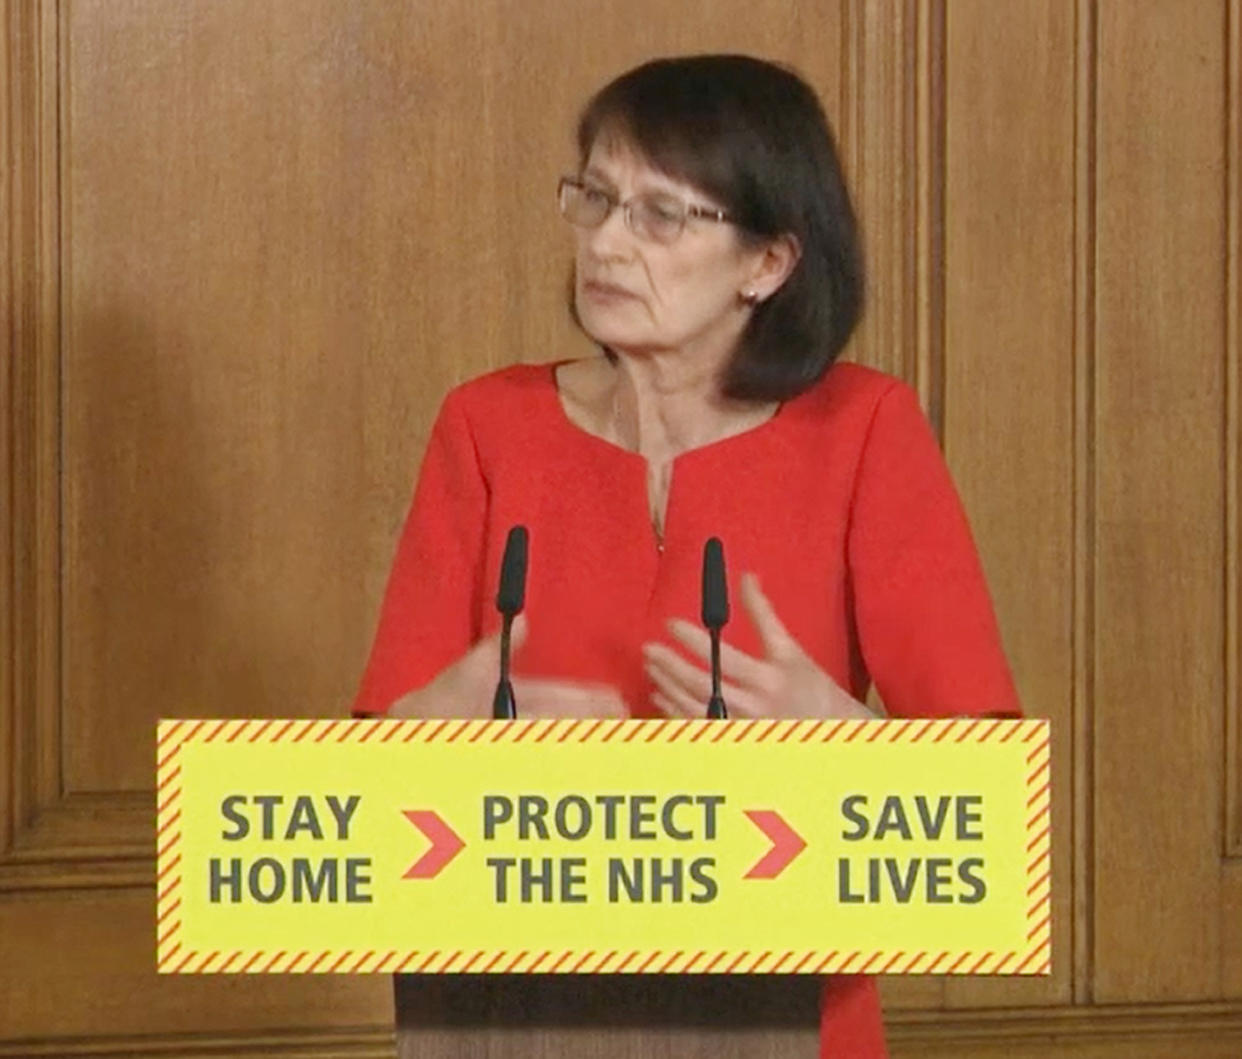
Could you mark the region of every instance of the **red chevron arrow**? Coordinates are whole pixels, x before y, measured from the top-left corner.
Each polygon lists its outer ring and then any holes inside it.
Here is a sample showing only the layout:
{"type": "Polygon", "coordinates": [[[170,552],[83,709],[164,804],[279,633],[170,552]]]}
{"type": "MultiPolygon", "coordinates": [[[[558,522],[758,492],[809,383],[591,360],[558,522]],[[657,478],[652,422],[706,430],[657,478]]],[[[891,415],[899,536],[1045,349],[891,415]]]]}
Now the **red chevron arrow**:
{"type": "Polygon", "coordinates": [[[431,846],[403,875],[404,879],[433,878],[464,848],[465,843],[436,812],[428,810],[403,810],[403,815],[430,840],[431,846]]]}
{"type": "Polygon", "coordinates": [[[766,836],[772,842],[772,846],[743,877],[749,879],[771,879],[779,875],[806,846],[805,840],[792,829],[777,812],[770,810],[746,810],[745,814],[766,836]]]}

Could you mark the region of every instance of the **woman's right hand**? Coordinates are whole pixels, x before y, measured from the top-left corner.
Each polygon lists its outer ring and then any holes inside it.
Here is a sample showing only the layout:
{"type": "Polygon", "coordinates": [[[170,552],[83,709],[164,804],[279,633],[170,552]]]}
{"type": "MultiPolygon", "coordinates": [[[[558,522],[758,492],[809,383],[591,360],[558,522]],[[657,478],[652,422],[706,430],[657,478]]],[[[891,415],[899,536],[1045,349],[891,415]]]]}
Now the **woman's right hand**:
{"type": "MultiPolygon", "coordinates": [[[[425,686],[403,696],[394,703],[387,714],[388,718],[443,718],[488,719],[499,672],[501,635],[499,631],[478,642],[425,686]]],[[[512,681],[519,718],[625,718],[630,712],[619,692],[610,685],[539,678],[513,677],[512,681]]],[[[520,614],[512,624],[510,646],[515,653],[527,636],[527,619],[520,614]]]]}

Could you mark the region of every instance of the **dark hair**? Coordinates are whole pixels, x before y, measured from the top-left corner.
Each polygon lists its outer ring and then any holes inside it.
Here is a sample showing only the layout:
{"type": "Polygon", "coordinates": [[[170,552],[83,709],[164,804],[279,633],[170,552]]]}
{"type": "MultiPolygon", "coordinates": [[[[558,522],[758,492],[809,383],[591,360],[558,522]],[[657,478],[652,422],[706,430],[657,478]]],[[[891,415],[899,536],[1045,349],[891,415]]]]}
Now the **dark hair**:
{"type": "Polygon", "coordinates": [[[742,238],[756,244],[787,233],[798,238],[802,256],[781,289],[755,308],[721,382],[726,396],[751,400],[785,400],[808,389],[834,362],[854,330],[862,310],[864,271],[857,225],[831,131],[815,93],[797,74],[780,66],[744,55],[706,55],[653,60],[614,79],[590,100],[579,119],[576,138],[582,166],[600,134],[621,136],[652,166],[713,196],[734,218],[742,238]]]}

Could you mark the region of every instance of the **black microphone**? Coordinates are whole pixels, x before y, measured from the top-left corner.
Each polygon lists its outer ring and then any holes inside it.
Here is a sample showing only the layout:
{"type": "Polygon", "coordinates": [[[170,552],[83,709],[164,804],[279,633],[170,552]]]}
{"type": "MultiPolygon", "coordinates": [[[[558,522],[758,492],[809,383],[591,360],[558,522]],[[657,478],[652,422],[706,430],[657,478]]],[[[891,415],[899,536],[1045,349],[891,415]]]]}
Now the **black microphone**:
{"type": "Polygon", "coordinates": [[[519,525],[511,528],[508,534],[501,568],[496,605],[502,617],[499,678],[493,701],[493,719],[512,719],[516,717],[516,704],[509,673],[511,624],[514,618],[523,609],[528,555],[528,532],[526,527],[519,525]]]}
{"type": "Polygon", "coordinates": [[[727,711],[721,692],[720,651],[720,634],[729,617],[728,595],[722,542],[714,536],[706,542],[703,555],[702,582],[702,622],[709,632],[711,639],[711,666],[712,694],[707,707],[707,718],[712,719],[728,719],[727,711]]]}

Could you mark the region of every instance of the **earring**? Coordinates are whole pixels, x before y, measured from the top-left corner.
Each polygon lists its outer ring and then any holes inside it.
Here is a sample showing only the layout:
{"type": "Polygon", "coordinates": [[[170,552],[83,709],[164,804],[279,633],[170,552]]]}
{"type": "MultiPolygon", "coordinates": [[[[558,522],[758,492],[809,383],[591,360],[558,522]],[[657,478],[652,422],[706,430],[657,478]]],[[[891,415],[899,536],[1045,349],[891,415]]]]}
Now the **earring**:
{"type": "Polygon", "coordinates": [[[741,292],[740,296],[742,301],[749,306],[757,305],[760,299],[758,293],[752,290],[746,290],[741,292]]]}

